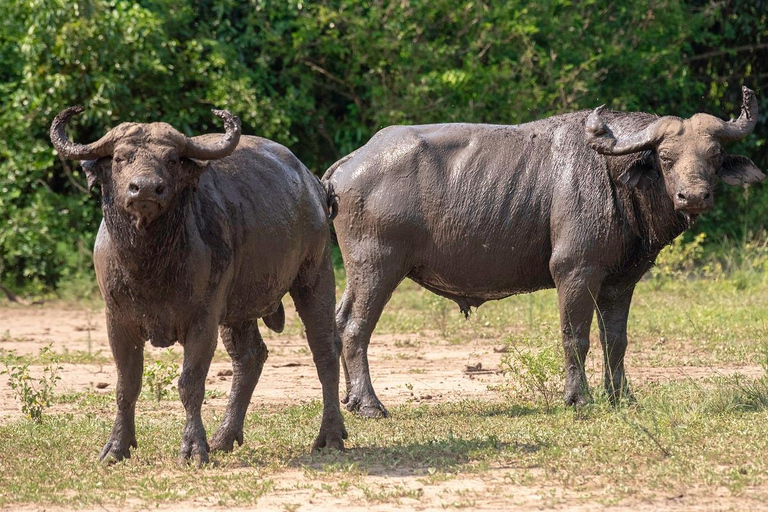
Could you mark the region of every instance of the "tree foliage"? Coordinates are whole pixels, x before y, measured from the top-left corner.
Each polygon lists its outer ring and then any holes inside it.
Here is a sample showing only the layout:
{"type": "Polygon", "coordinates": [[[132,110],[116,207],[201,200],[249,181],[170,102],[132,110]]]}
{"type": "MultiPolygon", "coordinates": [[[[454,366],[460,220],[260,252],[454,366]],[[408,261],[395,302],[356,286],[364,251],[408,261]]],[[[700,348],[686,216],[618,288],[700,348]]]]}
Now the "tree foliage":
{"type": "MultiPolygon", "coordinates": [[[[335,160],[365,143],[379,129],[390,124],[462,121],[512,124],[606,103],[612,108],[687,116],[700,110],[724,117],[738,114],[742,83],[756,90],[762,106],[757,133],[737,147],[764,169],[768,160],[767,131],[768,90],[763,90],[768,59],[768,9],[763,0],[704,1],[700,0],[544,0],[540,1],[378,0],[281,0],[14,0],[0,5],[0,128],[0,279],[13,286],[48,288],[83,268],[99,222],[98,198],[78,190],[84,178],[59,159],[48,142],[48,126],[57,112],[70,105],[83,103],[87,110],[71,127],[71,137],[89,143],[122,121],[167,121],[189,135],[221,130],[209,109],[227,107],[242,118],[245,133],[266,136],[286,145],[319,174],[335,160]]],[[[717,209],[700,222],[710,241],[729,236],[740,238],[763,228],[768,196],[759,186],[749,192],[720,188],[717,209]]]]}

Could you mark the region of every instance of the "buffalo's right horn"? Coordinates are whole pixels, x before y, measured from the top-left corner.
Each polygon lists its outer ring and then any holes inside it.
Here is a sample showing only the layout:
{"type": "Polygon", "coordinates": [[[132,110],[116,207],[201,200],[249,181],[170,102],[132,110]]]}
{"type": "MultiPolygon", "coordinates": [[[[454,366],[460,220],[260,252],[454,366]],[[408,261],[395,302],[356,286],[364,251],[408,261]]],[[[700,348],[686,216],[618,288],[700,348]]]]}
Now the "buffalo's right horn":
{"type": "Polygon", "coordinates": [[[239,118],[228,111],[224,110],[212,110],[212,113],[223,120],[226,132],[219,141],[214,144],[208,145],[197,142],[190,138],[185,137],[185,148],[181,151],[182,155],[191,158],[201,160],[212,160],[222,158],[231,154],[237,148],[241,134],[241,127],[239,118]]]}
{"type": "Polygon", "coordinates": [[[723,143],[734,141],[744,138],[752,132],[757,122],[758,108],[758,103],[753,91],[745,86],[742,86],[742,92],[743,98],[740,116],[735,120],[721,122],[721,126],[711,134],[716,137],[723,143]]]}
{"type": "Polygon", "coordinates": [[[50,130],[50,138],[53,145],[57,151],[63,158],[77,160],[92,160],[111,155],[114,147],[113,135],[111,131],[97,141],[90,144],[84,145],[73,142],[66,137],[65,130],[66,124],[71,117],[84,111],[84,107],[80,105],[65,109],[57,115],[52,123],[50,130]]]}
{"type": "Polygon", "coordinates": [[[601,154],[610,155],[624,155],[641,151],[651,148],[661,140],[662,136],[661,126],[664,122],[664,118],[659,119],[642,130],[627,137],[616,138],[600,116],[605,106],[600,106],[591,113],[584,124],[587,135],[587,143],[592,149],[601,154]]]}

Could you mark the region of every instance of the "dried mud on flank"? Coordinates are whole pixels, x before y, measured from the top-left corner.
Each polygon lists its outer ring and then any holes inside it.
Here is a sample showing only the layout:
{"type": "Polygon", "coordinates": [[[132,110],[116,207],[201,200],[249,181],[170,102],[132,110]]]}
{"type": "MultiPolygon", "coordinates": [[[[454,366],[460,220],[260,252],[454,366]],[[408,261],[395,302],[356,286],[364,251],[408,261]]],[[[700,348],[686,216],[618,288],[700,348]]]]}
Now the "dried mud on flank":
{"type": "MultiPolygon", "coordinates": [[[[750,489],[738,496],[732,496],[727,490],[678,493],[674,491],[609,506],[606,491],[594,490],[593,494],[569,495],[569,491],[553,487],[515,484],[505,477],[510,468],[491,466],[486,470],[443,480],[431,481],[422,474],[374,472],[360,477],[362,485],[351,486],[347,493],[330,492],[324,483],[333,484],[333,474],[319,479],[294,468],[282,469],[270,477],[276,484],[258,503],[258,510],[347,511],[422,510],[537,510],[548,509],[586,511],[622,508],[643,511],[670,510],[768,510],[760,498],[768,495],[768,489],[750,489]],[[379,503],[366,498],[363,486],[402,497],[379,503]]],[[[465,399],[501,400],[500,394],[491,389],[504,381],[497,371],[504,354],[496,351],[501,343],[499,339],[479,339],[458,343],[450,343],[430,334],[374,334],[371,345],[370,356],[377,392],[385,404],[456,402],[465,399]],[[482,371],[467,372],[480,362],[482,371]]],[[[54,351],[85,362],[79,363],[63,362],[62,380],[57,388],[59,392],[78,391],[113,392],[116,376],[108,345],[103,311],[59,305],[46,305],[34,307],[0,307],[0,351],[13,351],[18,355],[36,356],[41,348],[51,344],[54,351]]],[[[296,330],[278,336],[262,328],[270,354],[251,403],[251,411],[321,398],[320,386],[305,339],[296,330]]],[[[673,367],[633,365],[631,354],[628,361],[629,376],[634,383],[695,379],[738,373],[750,376],[758,376],[763,369],[755,365],[695,366],[673,367]]],[[[246,508],[222,508],[202,496],[191,501],[162,505],[129,502],[119,507],[107,504],[91,510],[250,510],[246,508]]],[[[207,389],[229,393],[231,365],[220,344],[207,379],[207,389]]],[[[20,418],[18,406],[11,393],[6,376],[0,376],[0,423],[20,418]]],[[[600,378],[602,356],[598,343],[593,343],[588,371],[594,383],[600,378]]],[[[207,400],[204,409],[224,410],[227,399],[225,395],[207,400]]],[[[25,506],[14,510],[64,510],[55,506],[25,506]]],[[[69,404],[56,404],[53,413],[70,412],[76,406],[69,404]]],[[[165,402],[176,414],[183,415],[179,400],[165,402]]],[[[160,357],[163,350],[148,348],[149,357],[160,357]]],[[[286,312],[288,316],[296,315],[290,308],[286,312]]],[[[180,346],[172,349],[181,355],[180,346]]]]}

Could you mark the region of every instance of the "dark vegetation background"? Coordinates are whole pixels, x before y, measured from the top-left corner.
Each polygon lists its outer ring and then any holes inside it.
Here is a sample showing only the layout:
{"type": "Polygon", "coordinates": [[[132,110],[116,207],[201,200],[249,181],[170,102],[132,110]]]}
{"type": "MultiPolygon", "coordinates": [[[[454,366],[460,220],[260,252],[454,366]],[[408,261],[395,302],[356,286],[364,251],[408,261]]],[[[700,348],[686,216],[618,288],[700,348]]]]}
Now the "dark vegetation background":
{"type": "MultiPolygon", "coordinates": [[[[71,162],[68,169],[51,148],[47,134],[52,117],[66,106],[83,103],[88,110],[74,122],[70,135],[79,142],[91,142],[122,121],[167,121],[189,135],[222,130],[209,111],[212,107],[229,109],[241,117],[245,133],[271,138],[288,146],[319,175],[333,162],[366,142],[379,129],[390,124],[462,121],[513,124],[606,103],[610,108],[687,116],[699,111],[726,117],[739,114],[742,83],[756,90],[761,107],[756,133],[731,151],[749,155],[764,171],[768,166],[768,2],[761,0],[598,0],[482,1],[454,0],[344,1],[188,0],[0,0],[0,282],[13,289],[34,293],[49,291],[91,273],[90,252],[100,217],[98,192],[83,193],[84,179],[71,162]]],[[[723,244],[747,244],[763,237],[768,209],[768,188],[759,185],[748,190],[718,186],[715,211],[701,219],[697,229],[707,234],[705,250],[714,251],[723,244]]]]}

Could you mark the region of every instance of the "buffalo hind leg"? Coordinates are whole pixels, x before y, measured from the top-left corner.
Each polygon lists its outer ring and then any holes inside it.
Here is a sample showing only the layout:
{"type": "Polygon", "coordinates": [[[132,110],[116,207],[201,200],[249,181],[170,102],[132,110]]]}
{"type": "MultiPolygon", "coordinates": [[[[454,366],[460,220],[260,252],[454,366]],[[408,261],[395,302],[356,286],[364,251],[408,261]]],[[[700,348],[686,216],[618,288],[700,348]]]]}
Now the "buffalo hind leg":
{"type": "Polygon", "coordinates": [[[335,291],[335,280],[329,252],[327,251],[315,272],[302,273],[290,290],[297,312],[305,327],[308,342],[322,387],[323,401],[323,410],[320,431],[311,449],[316,450],[327,447],[344,450],[343,440],[347,438],[339,403],[339,356],[340,342],[334,319],[335,291]]]}
{"type": "Polygon", "coordinates": [[[559,269],[555,266],[552,272],[555,279],[559,301],[562,341],[564,350],[566,375],[564,399],[567,406],[580,406],[592,401],[588,386],[585,371],[585,363],[589,348],[590,329],[595,305],[603,276],[589,268],[569,269],[559,269]]]}
{"type": "Polygon", "coordinates": [[[186,421],[182,436],[182,440],[179,458],[179,464],[184,464],[192,458],[198,467],[210,461],[208,454],[210,450],[201,416],[201,411],[205,390],[205,381],[215,349],[217,340],[216,333],[217,326],[215,321],[211,319],[203,319],[190,326],[183,340],[184,354],[183,368],[178,383],[180,397],[186,412],[186,421]]]}
{"type": "MultiPolygon", "coordinates": [[[[348,404],[352,386],[349,372],[346,361],[343,355],[343,344],[341,344],[341,338],[339,338],[340,347],[339,348],[339,352],[341,355],[341,363],[344,376],[345,390],[344,396],[341,400],[341,404],[348,404]]],[[[337,305],[336,313],[337,331],[340,337],[344,327],[339,322],[339,317],[348,318],[348,311],[342,315],[341,312],[347,310],[346,302],[346,291],[342,296],[341,302],[337,305]]]]}
{"type": "Polygon", "coordinates": [[[633,399],[624,371],[624,358],[627,346],[627,321],[634,288],[634,284],[629,286],[603,285],[598,300],[598,319],[604,356],[605,388],[612,403],[617,404],[622,398],[633,399]]]}
{"type": "MultiPolygon", "coordinates": [[[[372,384],[367,354],[371,336],[386,304],[397,286],[405,276],[400,264],[387,260],[377,262],[364,259],[365,264],[357,264],[353,261],[345,261],[347,273],[347,284],[336,315],[343,346],[343,355],[347,385],[347,393],[344,400],[347,410],[356,412],[361,416],[369,418],[380,418],[388,416],[388,412],[376,395],[372,384]]],[[[379,256],[386,250],[381,249],[379,256]]]]}
{"type": "Polygon", "coordinates": [[[143,343],[137,328],[123,325],[107,311],[107,325],[109,342],[117,368],[117,383],[116,390],[117,412],[113,428],[108,441],[100,454],[99,459],[106,463],[114,463],[130,457],[130,447],[137,448],[135,433],[135,405],[142,386],[143,360],[143,343]]]}
{"type": "Polygon", "coordinates": [[[233,373],[233,380],[227,409],[222,423],[210,442],[211,451],[223,451],[228,452],[233,450],[235,440],[239,445],[243,445],[243,425],[248,406],[268,355],[268,350],[259,332],[257,320],[236,325],[220,327],[221,338],[226,349],[232,359],[233,373]]]}

